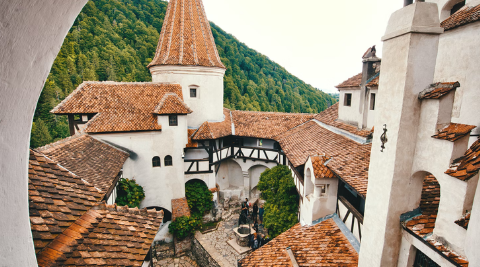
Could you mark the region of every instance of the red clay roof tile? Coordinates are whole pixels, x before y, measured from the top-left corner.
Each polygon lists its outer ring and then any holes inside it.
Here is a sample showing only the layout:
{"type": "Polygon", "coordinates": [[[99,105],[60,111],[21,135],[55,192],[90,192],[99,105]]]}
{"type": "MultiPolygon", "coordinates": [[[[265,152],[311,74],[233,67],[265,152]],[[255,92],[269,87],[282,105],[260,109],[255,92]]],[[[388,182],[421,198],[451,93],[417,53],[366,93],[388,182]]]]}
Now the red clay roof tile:
{"type": "Polygon", "coordinates": [[[438,139],[447,140],[452,142],[462,138],[463,137],[467,136],[476,126],[453,123],[451,123],[442,129],[438,130],[437,134],[436,134],[431,137],[438,139]]]}
{"type": "Polygon", "coordinates": [[[148,66],[149,68],[160,65],[174,65],[215,67],[226,69],[220,60],[211,29],[204,10],[203,4],[201,0],[171,0],[168,5],[158,44],[156,53],[154,58],[148,66]]]}
{"type": "Polygon", "coordinates": [[[184,216],[190,216],[190,209],[186,198],[180,198],[178,199],[173,199],[171,200],[172,206],[172,220],[173,222],[176,218],[184,216]]]}
{"type": "Polygon", "coordinates": [[[457,28],[458,27],[480,20],[480,5],[478,5],[473,7],[471,6],[465,6],[461,9],[449,17],[441,23],[441,27],[443,27],[446,31],[457,28]]]}
{"type": "Polygon", "coordinates": [[[449,169],[445,173],[451,176],[464,181],[468,180],[477,174],[480,168],[480,139],[477,139],[472,145],[466,152],[463,156],[453,161],[453,162],[449,169]]]}
{"type": "Polygon", "coordinates": [[[166,93],[174,93],[178,95],[180,99],[183,99],[182,90],[180,84],[144,83],[100,82],[84,82],[71,94],[58,105],[51,112],[55,114],[96,114],[86,125],[85,132],[89,133],[110,132],[137,131],[152,131],[161,130],[161,125],[158,126],[157,115],[153,114],[155,108],[162,99],[166,93]]]}
{"type": "MultiPolygon", "coordinates": [[[[67,168],[79,177],[92,184],[97,188],[101,190],[105,193],[112,187],[115,179],[121,170],[125,161],[129,158],[129,154],[110,145],[96,139],[86,134],[81,135],[76,135],[37,149],[42,153],[56,161],[64,167],[67,168]]],[[[62,206],[59,202],[58,206],[62,206]]]]}
{"type": "Polygon", "coordinates": [[[189,114],[193,112],[183,101],[177,94],[173,93],[166,93],[160,101],[160,102],[155,108],[153,112],[155,114],[185,114],[183,115],[189,114]]]}
{"type": "Polygon", "coordinates": [[[440,82],[431,84],[428,88],[419,93],[418,99],[438,99],[446,95],[453,90],[454,90],[460,86],[459,82],[440,82]]]}
{"type": "Polygon", "coordinates": [[[224,108],[223,110],[224,116],[224,120],[221,122],[205,122],[200,126],[198,130],[193,137],[193,140],[204,140],[215,139],[227,136],[232,135],[232,125],[231,110],[224,108]]]}
{"type": "Polygon", "coordinates": [[[30,219],[36,254],[43,249],[56,237],[63,231],[69,227],[78,218],[102,198],[103,194],[89,184],[62,167],[42,154],[30,149],[29,168],[29,205],[30,219]],[[73,204],[68,208],[60,210],[59,207],[65,207],[65,204],[73,204]],[[85,199],[85,196],[91,196],[91,200],[85,199]],[[52,174],[47,176],[47,172],[52,174]]]}
{"type": "Polygon", "coordinates": [[[366,137],[370,136],[373,132],[373,129],[371,130],[362,129],[360,130],[355,126],[345,123],[342,122],[338,120],[338,103],[336,103],[324,111],[323,111],[315,116],[315,119],[321,122],[334,127],[347,131],[351,133],[362,137],[366,137]]]}
{"type": "MultiPolygon", "coordinates": [[[[337,88],[342,88],[355,87],[359,87],[362,81],[362,73],[360,73],[348,79],[340,84],[335,87],[337,88]]],[[[368,49],[366,53],[369,52],[370,48],[369,50],[368,49]]]]}
{"type": "Polygon", "coordinates": [[[274,138],[280,143],[283,150],[291,163],[296,167],[304,164],[309,156],[323,154],[329,155],[331,159],[327,164],[328,168],[334,172],[357,191],[361,196],[366,197],[368,178],[368,172],[370,157],[371,144],[361,144],[345,137],[332,132],[322,127],[312,120],[280,135],[274,138]]]}
{"type": "Polygon", "coordinates": [[[291,261],[285,249],[290,247],[299,266],[358,266],[358,255],[348,240],[343,234],[332,218],[327,220],[312,226],[303,226],[297,224],[268,243],[253,252],[239,262],[239,266],[243,267],[258,266],[291,266],[291,261]]]}
{"type": "Polygon", "coordinates": [[[332,158],[327,156],[323,155],[325,156],[312,156],[311,158],[314,174],[316,179],[327,178],[333,178],[337,177],[335,175],[326,164],[326,163],[332,158]]]}

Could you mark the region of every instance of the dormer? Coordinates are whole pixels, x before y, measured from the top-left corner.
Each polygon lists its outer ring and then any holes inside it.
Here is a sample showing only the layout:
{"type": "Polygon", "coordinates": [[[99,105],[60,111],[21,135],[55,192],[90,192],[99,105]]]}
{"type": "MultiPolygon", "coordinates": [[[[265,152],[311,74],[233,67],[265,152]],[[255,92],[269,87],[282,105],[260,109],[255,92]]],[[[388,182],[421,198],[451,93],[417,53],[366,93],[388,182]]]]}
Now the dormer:
{"type": "Polygon", "coordinates": [[[175,127],[182,126],[186,127],[186,118],[181,118],[193,112],[183,101],[177,94],[173,93],[166,93],[161,100],[152,113],[157,115],[158,123],[160,125],[162,125],[162,129],[167,129],[171,127],[175,127]]]}
{"type": "Polygon", "coordinates": [[[381,59],[376,56],[376,52],[375,45],[366,51],[362,57],[362,72],[354,76],[335,87],[339,90],[339,112],[338,116],[340,121],[344,122],[357,127],[359,129],[371,129],[374,123],[376,103],[380,71],[381,59]]]}

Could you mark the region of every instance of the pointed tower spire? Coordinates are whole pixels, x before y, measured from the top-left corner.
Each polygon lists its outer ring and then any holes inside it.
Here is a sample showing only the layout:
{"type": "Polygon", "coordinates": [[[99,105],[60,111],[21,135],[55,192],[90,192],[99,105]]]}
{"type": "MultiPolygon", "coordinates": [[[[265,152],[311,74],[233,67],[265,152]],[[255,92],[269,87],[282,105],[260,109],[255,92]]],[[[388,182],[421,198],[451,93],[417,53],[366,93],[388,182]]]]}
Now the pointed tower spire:
{"type": "Polygon", "coordinates": [[[160,36],[155,56],[148,68],[161,65],[170,65],[199,66],[225,68],[220,59],[211,30],[210,25],[205,14],[202,0],[170,0],[165,17],[160,36]]]}

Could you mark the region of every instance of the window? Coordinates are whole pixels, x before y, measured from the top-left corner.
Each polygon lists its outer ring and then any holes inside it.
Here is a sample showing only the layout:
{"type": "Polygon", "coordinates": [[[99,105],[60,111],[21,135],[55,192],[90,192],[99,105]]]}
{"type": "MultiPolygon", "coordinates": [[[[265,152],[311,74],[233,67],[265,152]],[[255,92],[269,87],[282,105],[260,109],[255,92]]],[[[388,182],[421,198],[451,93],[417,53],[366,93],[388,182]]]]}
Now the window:
{"type": "Polygon", "coordinates": [[[419,250],[417,248],[417,250],[414,263],[413,266],[416,267],[440,267],[440,266],[423,253],[419,250]]]}
{"type": "Polygon", "coordinates": [[[346,93],[344,97],[344,106],[351,106],[351,102],[352,94],[350,93],[346,93]]]}
{"type": "Polygon", "coordinates": [[[462,1],[458,3],[453,6],[450,12],[450,15],[452,15],[462,8],[464,5],[465,7],[465,1],[462,1]]]}
{"type": "Polygon", "coordinates": [[[318,186],[319,193],[319,197],[327,197],[327,191],[328,185],[324,184],[318,186]]]}
{"type": "Polygon", "coordinates": [[[157,156],[156,156],[152,158],[152,166],[155,167],[159,167],[161,166],[161,162],[159,157],[157,156]]]}
{"type": "Polygon", "coordinates": [[[169,126],[178,126],[178,122],[177,115],[169,115],[169,126]]]}
{"type": "Polygon", "coordinates": [[[258,139],[258,146],[263,146],[263,139],[258,139]]]}
{"type": "Polygon", "coordinates": [[[371,93],[370,102],[370,110],[375,110],[375,95],[376,97],[375,93],[371,93]]]}
{"type": "Polygon", "coordinates": [[[172,161],[172,157],[170,155],[166,155],[168,156],[165,156],[164,161],[165,166],[171,166],[173,165],[172,161]]]}
{"type": "Polygon", "coordinates": [[[192,98],[196,98],[197,96],[197,89],[195,88],[190,88],[190,97],[192,98]]]}

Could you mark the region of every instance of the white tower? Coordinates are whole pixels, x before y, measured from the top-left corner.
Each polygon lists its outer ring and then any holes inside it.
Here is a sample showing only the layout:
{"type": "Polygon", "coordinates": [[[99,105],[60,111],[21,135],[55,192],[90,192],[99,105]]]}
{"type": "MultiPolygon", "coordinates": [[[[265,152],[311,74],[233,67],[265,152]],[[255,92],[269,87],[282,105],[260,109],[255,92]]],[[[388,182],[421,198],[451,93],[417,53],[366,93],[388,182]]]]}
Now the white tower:
{"type": "Polygon", "coordinates": [[[223,121],[223,77],[226,70],[219,57],[209,23],[206,17],[202,0],[171,0],[169,3],[155,56],[149,66],[153,82],[166,82],[179,83],[182,87],[184,101],[194,112],[188,116],[188,126],[197,127],[206,121],[223,121]]]}

